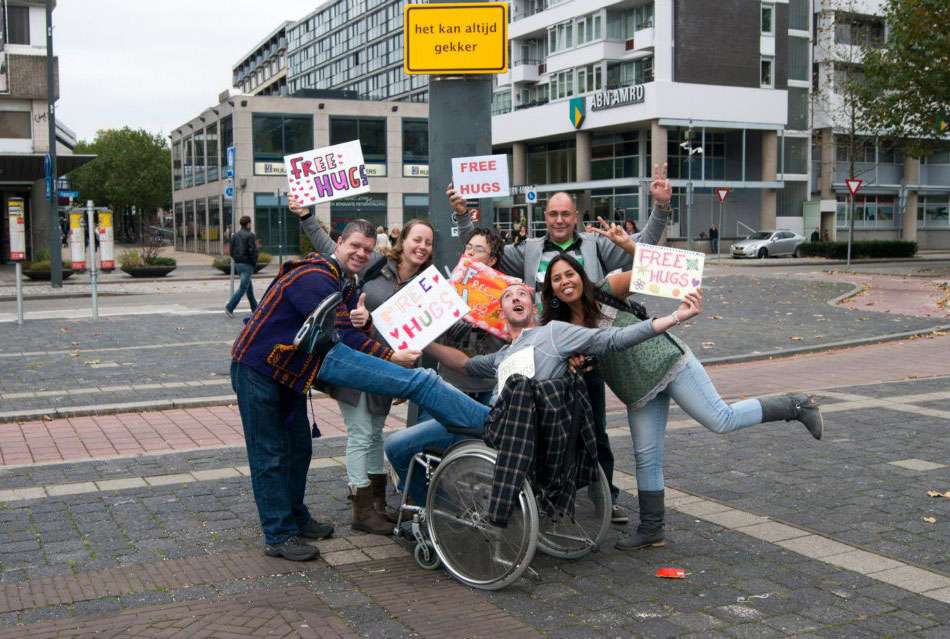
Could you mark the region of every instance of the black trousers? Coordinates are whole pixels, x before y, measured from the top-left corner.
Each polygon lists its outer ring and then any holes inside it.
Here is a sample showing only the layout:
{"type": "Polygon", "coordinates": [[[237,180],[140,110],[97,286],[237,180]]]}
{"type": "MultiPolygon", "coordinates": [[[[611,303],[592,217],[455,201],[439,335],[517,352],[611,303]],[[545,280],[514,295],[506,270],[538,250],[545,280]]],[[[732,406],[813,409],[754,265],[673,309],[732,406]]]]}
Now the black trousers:
{"type": "Polygon", "coordinates": [[[583,374],[592,408],[592,412],[597,448],[598,461],[604,472],[609,485],[612,498],[615,502],[619,494],[619,489],[613,483],[614,458],[610,445],[609,437],[606,432],[606,393],[604,380],[598,371],[595,369],[583,374]]]}

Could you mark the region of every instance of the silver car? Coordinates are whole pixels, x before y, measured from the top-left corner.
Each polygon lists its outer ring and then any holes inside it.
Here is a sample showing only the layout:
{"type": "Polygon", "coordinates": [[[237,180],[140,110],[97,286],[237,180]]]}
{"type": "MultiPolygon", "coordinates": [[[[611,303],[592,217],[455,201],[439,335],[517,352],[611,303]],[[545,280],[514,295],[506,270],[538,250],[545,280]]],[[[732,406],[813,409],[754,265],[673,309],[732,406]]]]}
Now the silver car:
{"type": "Polygon", "coordinates": [[[752,234],[745,239],[731,245],[730,252],[734,258],[750,257],[763,258],[782,255],[800,256],[799,246],[807,241],[805,237],[786,230],[762,230],[752,234]]]}

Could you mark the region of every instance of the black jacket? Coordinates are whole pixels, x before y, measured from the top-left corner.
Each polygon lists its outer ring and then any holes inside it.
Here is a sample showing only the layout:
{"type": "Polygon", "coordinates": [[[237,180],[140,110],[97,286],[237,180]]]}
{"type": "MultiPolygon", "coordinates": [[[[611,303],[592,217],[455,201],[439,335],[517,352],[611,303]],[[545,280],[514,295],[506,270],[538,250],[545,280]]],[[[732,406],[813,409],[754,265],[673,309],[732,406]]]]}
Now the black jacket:
{"type": "Polygon", "coordinates": [[[232,235],[230,242],[230,255],[236,263],[246,263],[256,267],[256,264],[259,252],[257,246],[256,235],[252,232],[241,227],[237,232],[232,235]]]}

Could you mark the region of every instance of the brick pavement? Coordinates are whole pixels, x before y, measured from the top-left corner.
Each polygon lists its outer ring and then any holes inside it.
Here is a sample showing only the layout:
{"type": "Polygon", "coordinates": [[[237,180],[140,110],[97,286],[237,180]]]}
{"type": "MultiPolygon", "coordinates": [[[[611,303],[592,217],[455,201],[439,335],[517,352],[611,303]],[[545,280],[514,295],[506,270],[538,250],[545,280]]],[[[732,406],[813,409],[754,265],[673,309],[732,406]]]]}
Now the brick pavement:
{"type": "MultiPolygon", "coordinates": [[[[84,459],[243,444],[243,434],[236,405],[110,415],[0,424],[0,466],[84,459]]],[[[710,374],[724,398],[732,398],[781,392],[789,389],[812,390],[855,384],[950,375],[950,336],[937,336],[868,346],[839,351],[803,355],[779,359],[709,367],[710,374]]],[[[314,415],[323,434],[330,437],[346,434],[336,401],[321,395],[312,401],[314,415]]],[[[398,428],[404,424],[405,407],[400,407],[387,422],[387,428],[398,428]]],[[[607,410],[616,411],[624,407],[611,393],[607,410]]]]}

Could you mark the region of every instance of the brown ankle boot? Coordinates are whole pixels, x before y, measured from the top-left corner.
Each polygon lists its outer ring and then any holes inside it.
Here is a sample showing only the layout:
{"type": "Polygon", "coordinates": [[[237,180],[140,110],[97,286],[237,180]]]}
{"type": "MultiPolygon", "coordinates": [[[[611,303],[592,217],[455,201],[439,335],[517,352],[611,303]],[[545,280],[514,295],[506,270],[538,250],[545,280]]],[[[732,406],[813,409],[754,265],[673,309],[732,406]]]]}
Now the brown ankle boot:
{"type": "Polygon", "coordinates": [[[372,498],[374,509],[388,521],[394,524],[397,520],[395,511],[390,511],[387,507],[387,474],[383,473],[381,474],[368,474],[371,483],[372,491],[372,498]]]}
{"type": "Polygon", "coordinates": [[[352,529],[373,534],[386,535],[393,534],[393,526],[374,509],[372,495],[372,486],[358,487],[350,486],[350,493],[349,498],[353,503],[353,519],[351,525],[352,529]]]}

